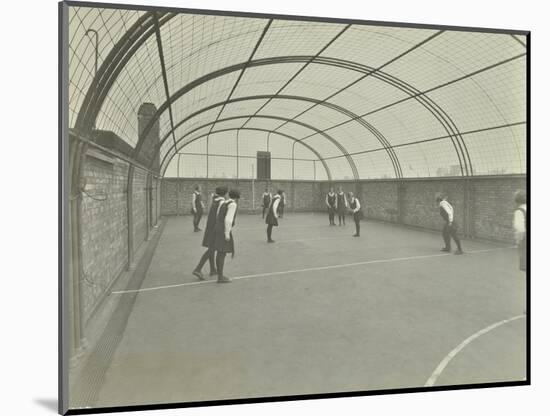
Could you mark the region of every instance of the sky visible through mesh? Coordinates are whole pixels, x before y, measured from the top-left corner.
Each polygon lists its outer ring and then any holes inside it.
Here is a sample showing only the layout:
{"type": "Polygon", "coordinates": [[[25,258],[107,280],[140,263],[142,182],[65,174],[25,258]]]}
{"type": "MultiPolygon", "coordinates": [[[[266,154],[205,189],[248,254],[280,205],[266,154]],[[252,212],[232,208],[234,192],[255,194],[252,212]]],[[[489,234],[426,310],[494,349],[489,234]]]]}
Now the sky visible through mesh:
{"type": "MultiPolygon", "coordinates": [[[[139,46],[124,65],[102,103],[94,128],[111,131],[134,148],[139,141],[137,113],[141,104],[147,102],[167,109],[159,115],[161,172],[164,176],[250,178],[254,177],[256,151],[271,151],[273,179],[325,180],[330,176],[334,179],[456,176],[463,174],[457,145],[459,141],[467,152],[461,163],[471,163],[473,175],[517,174],[526,172],[526,38],[520,35],[414,28],[178,13],[161,22],[158,31],[139,46]],[[166,107],[167,93],[176,98],[166,107]]],[[[90,29],[97,32],[99,68],[134,23],[148,12],[86,7],[69,7],[69,124],[74,129],[85,97],[91,87],[95,71],[95,40],[90,29]]]]}

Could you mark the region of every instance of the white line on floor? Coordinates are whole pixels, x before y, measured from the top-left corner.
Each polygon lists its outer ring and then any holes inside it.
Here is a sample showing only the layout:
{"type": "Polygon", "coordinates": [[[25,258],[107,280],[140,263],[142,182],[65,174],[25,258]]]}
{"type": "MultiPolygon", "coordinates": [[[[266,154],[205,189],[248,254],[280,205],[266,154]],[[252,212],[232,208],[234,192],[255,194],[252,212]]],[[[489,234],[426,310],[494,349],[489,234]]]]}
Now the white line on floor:
{"type": "Polygon", "coordinates": [[[519,315],[493,324],[477,332],[466,339],[462,342],[456,347],[441,361],[425,384],[425,387],[429,387],[434,386],[438,378],[453,358],[463,349],[474,340],[483,335],[503,325],[521,318],[525,318],[526,315],[519,315]]]}
{"type": "MultiPolygon", "coordinates": [[[[442,253],[440,254],[436,254],[420,256],[405,257],[385,259],[373,260],[345,264],[341,264],[308,268],[275,272],[263,273],[233,277],[232,280],[250,279],[251,278],[282,275],[304,272],[327,270],[341,268],[352,267],[364,265],[395,262],[412,260],[416,260],[446,256],[451,255],[448,253],[442,253]]],[[[130,290],[114,291],[110,294],[122,294],[144,292],[179,287],[192,286],[216,283],[216,280],[207,280],[203,281],[199,281],[153,287],[130,290]]],[[[469,251],[465,255],[489,252],[513,248],[514,247],[506,247],[504,248],[499,248],[469,251]]]]}

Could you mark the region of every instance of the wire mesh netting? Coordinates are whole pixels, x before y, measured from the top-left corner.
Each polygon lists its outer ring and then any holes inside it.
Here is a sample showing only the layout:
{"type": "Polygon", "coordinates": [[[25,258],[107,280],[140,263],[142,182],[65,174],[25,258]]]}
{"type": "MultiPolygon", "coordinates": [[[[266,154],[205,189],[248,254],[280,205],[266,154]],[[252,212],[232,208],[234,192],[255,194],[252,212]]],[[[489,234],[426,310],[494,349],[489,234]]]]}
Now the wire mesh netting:
{"type": "Polygon", "coordinates": [[[153,103],[160,136],[149,163],[159,158],[161,174],[169,176],[252,178],[256,175],[256,152],[269,150],[272,157],[271,170],[273,179],[361,179],[526,173],[527,36],[516,34],[385,26],[166,12],[70,6],[69,21],[69,124],[77,133],[87,137],[94,129],[111,132],[132,147],[136,158],[149,136],[139,128],[137,113],[142,103],[153,103]]]}

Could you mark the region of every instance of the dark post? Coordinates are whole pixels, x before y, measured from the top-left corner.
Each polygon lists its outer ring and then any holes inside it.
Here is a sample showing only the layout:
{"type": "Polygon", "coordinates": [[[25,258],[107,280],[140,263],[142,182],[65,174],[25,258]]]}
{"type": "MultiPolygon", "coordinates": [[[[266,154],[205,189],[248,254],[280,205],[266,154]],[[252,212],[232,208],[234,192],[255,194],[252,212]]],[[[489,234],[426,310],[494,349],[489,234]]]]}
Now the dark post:
{"type": "Polygon", "coordinates": [[[132,270],[134,266],[134,256],[133,249],[134,245],[133,236],[133,179],[135,167],[131,164],[128,169],[127,188],[127,233],[128,245],[128,270],[132,270]]]}

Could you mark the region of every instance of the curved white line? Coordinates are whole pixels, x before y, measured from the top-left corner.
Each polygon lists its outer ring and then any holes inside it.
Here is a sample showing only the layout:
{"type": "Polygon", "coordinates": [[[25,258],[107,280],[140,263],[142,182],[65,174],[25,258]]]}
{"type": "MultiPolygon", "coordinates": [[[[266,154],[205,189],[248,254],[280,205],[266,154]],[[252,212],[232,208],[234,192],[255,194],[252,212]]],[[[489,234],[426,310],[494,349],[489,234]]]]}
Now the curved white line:
{"type": "Polygon", "coordinates": [[[463,349],[469,344],[476,339],[481,336],[505,324],[521,318],[525,318],[526,315],[522,314],[493,324],[477,332],[466,339],[456,347],[441,361],[425,384],[424,387],[429,387],[434,386],[438,378],[453,358],[463,349]]]}

